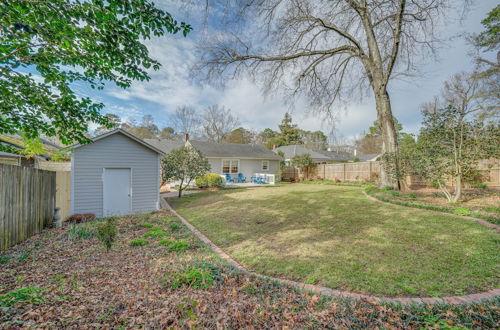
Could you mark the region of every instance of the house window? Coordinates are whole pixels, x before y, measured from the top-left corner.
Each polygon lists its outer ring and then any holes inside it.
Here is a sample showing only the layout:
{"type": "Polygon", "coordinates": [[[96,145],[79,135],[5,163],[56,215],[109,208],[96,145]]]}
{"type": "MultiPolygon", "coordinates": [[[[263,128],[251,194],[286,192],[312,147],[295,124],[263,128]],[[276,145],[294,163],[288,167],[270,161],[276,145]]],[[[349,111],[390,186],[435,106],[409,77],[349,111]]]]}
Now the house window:
{"type": "Polygon", "coordinates": [[[222,163],[222,172],[223,174],[232,173],[238,173],[239,171],[239,160],[223,160],[222,163]]]}
{"type": "Polygon", "coordinates": [[[268,171],[269,169],[269,162],[268,160],[264,160],[262,161],[262,165],[261,167],[262,171],[268,171]]]}

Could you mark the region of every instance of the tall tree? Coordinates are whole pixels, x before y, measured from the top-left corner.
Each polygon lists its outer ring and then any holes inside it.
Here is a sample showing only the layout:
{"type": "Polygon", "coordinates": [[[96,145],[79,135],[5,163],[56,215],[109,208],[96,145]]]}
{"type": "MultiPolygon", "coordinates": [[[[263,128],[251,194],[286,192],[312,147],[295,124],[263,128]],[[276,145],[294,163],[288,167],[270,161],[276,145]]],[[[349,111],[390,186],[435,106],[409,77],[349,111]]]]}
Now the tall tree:
{"type": "Polygon", "coordinates": [[[273,149],[274,146],[279,146],[279,133],[275,131],[270,128],[266,128],[261,132],[258,134],[259,143],[264,145],[269,149],[273,149]]]}
{"type": "Polygon", "coordinates": [[[303,144],[301,132],[297,125],[292,123],[293,121],[291,115],[287,112],[286,112],[279,127],[279,146],[286,145],[303,144]]]}
{"type": "Polygon", "coordinates": [[[302,136],[302,141],[305,147],[309,149],[316,150],[327,150],[328,146],[328,140],[327,136],[321,131],[319,130],[317,131],[303,131],[301,132],[302,136]]]}
{"type": "Polygon", "coordinates": [[[239,121],[237,117],[233,116],[230,109],[226,109],[224,106],[220,107],[217,105],[212,105],[207,108],[204,113],[202,117],[203,123],[202,122],[203,131],[209,141],[214,142],[221,142],[228,137],[231,131],[235,129],[239,125],[239,121]]]}
{"type": "Polygon", "coordinates": [[[250,144],[254,141],[255,137],[254,133],[242,127],[240,127],[230,132],[228,136],[223,142],[233,143],[244,144],[250,144]]]}
{"type": "Polygon", "coordinates": [[[100,135],[112,129],[119,127],[121,124],[121,119],[118,115],[110,113],[104,115],[106,118],[109,124],[105,126],[103,125],[98,126],[94,133],[94,135],[100,135]]]}
{"type": "MultiPolygon", "coordinates": [[[[381,127],[384,152],[393,153],[396,166],[398,146],[388,87],[390,81],[399,70],[406,72],[414,67],[416,56],[432,52],[438,40],[435,35],[437,21],[450,11],[448,0],[392,0],[297,0],[293,1],[271,0],[250,0],[237,2],[242,10],[232,11],[244,15],[265,34],[262,39],[251,35],[243,36],[240,30],[231,39],[228,30],[222,39],[212,38],[215,42],[203,46],[205,56],[202,64],[209,77],[219,77],[229,73],[233,75],[248,72],[255,78],[264,79],[267,92],[282,87],[285,91],[290,90],[293,95],[307,95],[313,106],[328,113],[333,111],[333,105],[367,82],[375,99],[377,114],[381,127]],[[252,39],[258,41],[252,45],[252,39]]],[[[383,185],[399,186],[384,172],[381,179],[383,185]]],[[[250,29],[254,35],[256,29],[250,29]]]]}
{"type": "Polygon", "coordinates": [[[95,89],[103,89],[107,80],[123,88],[129,87],[133,80],[150,80],[148,69],[158,70],[161,64],[149,56],[144,40],[170,33],[181,31],[186,35],[191,29],[189,25],[175,21],[169,13],[159,9],[150,0],[93,0],[81,1],[51,0],[39,1],[11,0],[0,2],[0,133],[14,133],[21,131],[30,138],[35,138],[42,134],[49,136],[58,136],[66,144],[90,141],[86,135],[90,121],[106,127],[111,126],[108,118],[100,113],[105,105],[93,101],[90,97],[81,97],[74,90],[75,83],[82,82],[95,89]]]}
{"type": "Polygon", "coordinates": [[[198,135],[201,125],[201,117],[192,106],[184,105],[176,108],[175,112],[171,118],[171,121],[176,132],[180,134],[186,133],[192,136],[198,135]]]}

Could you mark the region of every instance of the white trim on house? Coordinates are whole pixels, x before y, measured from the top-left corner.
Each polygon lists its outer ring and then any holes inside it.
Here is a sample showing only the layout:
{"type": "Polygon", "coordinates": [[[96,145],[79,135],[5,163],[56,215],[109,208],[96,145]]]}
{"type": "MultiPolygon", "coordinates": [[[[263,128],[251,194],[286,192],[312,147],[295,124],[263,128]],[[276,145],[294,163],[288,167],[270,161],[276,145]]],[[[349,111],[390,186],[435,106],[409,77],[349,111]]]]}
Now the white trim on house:
{"type": "MultiPolygon", "coordinates": [[[[101,179],[102,183],[102,194],[103,192],[102,198],[103,196],[102,205],[102,212],[104,217],[111,216],[106,214],[105,213],[106,209],[105,211],[106,200],[105,199],[106,195],[105,186],[106,188],[105,181],[105,173],[106,169],[126,169],[130,170],[129,189],[129,209],[127,214],[128,214],[133,211],[133,168],[131,167],[118,167],[112,166],[114,167],[103,167],[102,175],[101,179]]],[[[158,189],[159,191],[159,186],[158,189]]]]}
{"type": "Polygon", "coordinates": [[[240,171],[240,159],[236,158],[221,158],[221,169],[220,173],[224,175],[227,173],[224,173],[224,161],[229,161],[229,170],[228,174],[238,174],[240,171]],[[237,161],[237,165],[238,171],[236,172],[232,172],[233,162],[237,161]]]}

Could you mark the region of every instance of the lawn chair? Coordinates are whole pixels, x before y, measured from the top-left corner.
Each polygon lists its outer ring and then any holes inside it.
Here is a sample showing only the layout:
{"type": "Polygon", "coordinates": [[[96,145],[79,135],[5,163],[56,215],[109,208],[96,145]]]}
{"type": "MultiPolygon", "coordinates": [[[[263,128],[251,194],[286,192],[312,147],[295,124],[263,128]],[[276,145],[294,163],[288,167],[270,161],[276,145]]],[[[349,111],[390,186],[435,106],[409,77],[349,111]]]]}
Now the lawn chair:
{"type": "Polygon", "coordinates": [[[238,182],[243,183],[247,182],[246,181],[246,178],[243,173],[238,173],[238,182]]]}
{"type": "Polygon", "coordinates": [[[230,182],[235,183],[235,179],[231,177],[231,176],[228,172],[227,174],[226,172],[225,177],[226,182],[230,182]]]}

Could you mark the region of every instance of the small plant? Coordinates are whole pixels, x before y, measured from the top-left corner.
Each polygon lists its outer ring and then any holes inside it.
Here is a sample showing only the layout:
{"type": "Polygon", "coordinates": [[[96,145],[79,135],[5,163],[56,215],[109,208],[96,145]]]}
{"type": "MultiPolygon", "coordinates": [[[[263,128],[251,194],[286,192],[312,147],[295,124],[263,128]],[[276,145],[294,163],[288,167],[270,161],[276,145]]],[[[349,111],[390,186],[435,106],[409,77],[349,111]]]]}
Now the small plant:
{"type": "Polygon", "coordinates": [[[143,238],[138,238],[129,242],[129,245],[132,246],[144,246],[148,244],[149,243],[147,239],[143,238]]]}
{"type": "Polygon", "coordinates": [[[18,261],[22,263],[26,262],[30,257],[31,257],[32,253],[30,250],[25,250],[27,251],[23,251],[18,257],[18,261]]]}
{"type": "Polygon", "coordinates": [[[187,241],[188,240],[183,239],[178,241],[172,242],[168,245],[168,250],[176,252],[181,252],[185,251],[189,249],[189,245],[187,241]]]}
{"type": "Polygon", "coordinates": [[[165,239],[161,239],[158,243],[160,245],[165,245],[169,246],[169,245],[174,242],[172,240],[168,238],[163,238],[165,239]]]}
{"type": "Polygon", "coordinates": [[[318,280],[315,276],[309,276],[309,278],[308,276],[304,282],[306,284],[315,284],[319,281],[318,280]]]}
{"type": "Polygon", "coordinates": [[[409,198],[412,199],[416,199],[417,195],[416,197],[416,194],[412,193],[410,193],[406,195],[408,199],[409,198]]]}
{"type": "Polygon", "coordinates": [[[400,196],[400,192],[398,191],[390,191],[390,193],[393,197],[397,197],[400,196]]]}
{"type": "Polygon", "coordinates": [[[116,218],[112,217],[108,217],[104,222],[97,224],[97,237],[105,247],[107,252],[110,250],[116,238],[117,232],[116,222],[116,218]]]}
{"type": "Polygon", "coordinates": [[[156,227],[151,228],[148,232],[144,234],[144,237],[154,238],[158,238],[166,236],[166,232],[160,227],[156,226],[156,227]]]}
{"type": "Polygon", "coordinates": [[[0,265],[2,265],[6,264],[10,261],[11,257],[6,255],[0,255],[0,265]]]}
{"type": "Polygon", "coordinates": [[[453,212],[455,215],[464,216],[469,216],[471,215],[471,211],[468,208],[464,207],[458,207],[460,208],[456,208],[453,212]]]}
{"type": "Polygon", "coordinates": [[[11,307],[18,303],[28,302],[32,304],[37,303],[43,303],[44,299],[41,293],[41,289],[37,287],[32,286],[28,286],[23,288],[17,289],[4,294],[0,295],[0,307],[11,307]]]}
{"type": "Polygon", "coordinates": [[[82,225],[71,225],[71,226],[68,231],[68,236],[71,240],[84,239],[89,239],[95,236],[95,230],[86,226],[82,225]]]}
{"type": "Polygon", "coordinates": [[[475,187],[479,189],[485,189],[487,188],[487,184],[485,183],[480,183],[475,186],[475,187]]]}
{"type": "Polygon", "coordinates": [[[383,190],[387,191],[394,190],[394,187],[390,186],[386,186],[382,188],[383,190]]]}
{"type": "Polygon", "coordinates": [[[453,205],[458,205],[461,203],[457,201],[450,201],[452,202],[448,202],[448,204],[453,205]]]}
{"type": "Polygon", "coordinates": [[[145,223],[141,223],[140,226],[146,228],[153,228],[154,226],[153,224],[144,222],[145,223]]]}
{"type": "Polygon", "coordinates": [[[169,227],[172,232],[174,232],[180,229],[181,227],[179,223],[175,222],[171,222],[170,224],[169,222],[169,227]]]}
{"type": "Polygon", "coordinates": [[[171,287],[175,289],[184,286],[191,287],[189,288],[205,289],[209,288],[214,282],[214,275],[210,268],[200,267],[191,267],[179,272],[174,274],[171,287]]]}

